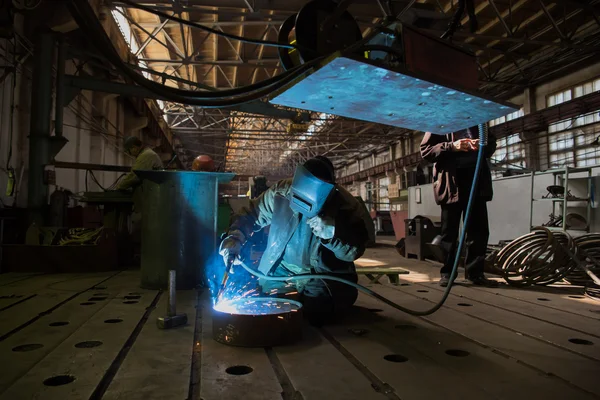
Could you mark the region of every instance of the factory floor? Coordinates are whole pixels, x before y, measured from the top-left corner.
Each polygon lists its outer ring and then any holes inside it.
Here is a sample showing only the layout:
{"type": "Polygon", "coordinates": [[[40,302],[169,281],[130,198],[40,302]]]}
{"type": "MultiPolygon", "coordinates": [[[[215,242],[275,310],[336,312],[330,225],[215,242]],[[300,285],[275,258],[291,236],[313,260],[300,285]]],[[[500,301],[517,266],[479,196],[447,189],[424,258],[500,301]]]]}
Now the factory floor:
{"type": "MultiPolygon", "coordinates": [[[[101,273],[42,275],[8,273],[0,275],[0,400],[37,399],[181,399],[227,400],[232,399],[328,399],[512,399],[600,399],[600,303],[580,296],[579,289],[568,287],[519,290],[503,286],[495,290],[457,284],[443,309],[428,317],[413,317],[393,309],[361,294],[354,312],[345,321],[321,328],[304,326],[304,339],[294,346],[255,349],[227,347],[212,340],[210,314],[201,294],[197,309],[197,292],[178,292],[179,311],[189,315],[189,325],[173,330],[157,330],[156,318],[165,312],[167,295],[138,288],[139,271],[101,273]]],[[[440,298],[442,290],[436,283],[438,266],[400,258],[391,246],[369,249],[358,266],[399,266],[412,272],[401,276],[401,284],[369,284],[365,276],[360,279],[377,292],[405,306],[417,309],[429,308],[440,298]]]]}

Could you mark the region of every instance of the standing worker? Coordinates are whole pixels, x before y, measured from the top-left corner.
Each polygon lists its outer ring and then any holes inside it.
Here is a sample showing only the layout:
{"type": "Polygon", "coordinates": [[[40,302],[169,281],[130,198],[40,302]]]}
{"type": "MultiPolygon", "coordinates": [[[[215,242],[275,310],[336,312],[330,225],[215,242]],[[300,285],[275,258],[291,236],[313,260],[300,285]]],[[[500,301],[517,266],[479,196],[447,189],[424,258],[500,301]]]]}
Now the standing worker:
{"type": "Polygon", "coordinates": [[[143,196],[142,183],[140,179],[135,173],[136,170],[146,170],[163,169],[163,164],[158,154],[148,147],[144,147],[140,139],[131,135],[124,140],[124,149],[125,153],[135,157],[135,161],[129,173],[119,181],[116,190],[124,190],[133,189],[133,213],[131,218],[132,228],[132,234],[135,243],[140,243],[143,196]]]}
{"type": "MultiPolygon", "coordinates": [[[[257,268],[263,274],[280,277],[311,273],[316,274],[332,274],[354,282],[358,281],[354,261],[364,253],[367,236],[367,231],[360,213],[361,204],[344,190],[335,185],[335,175],[329,160],[314,158],[297,167],[294,178],[279,181],[256,199],[236,217],[220,247],[220,253],[226,262],[239,256],[242,246],[256,228],[270,227],[267,247],[257,268]]],[[[258,280],[263,293],[298,291],[306,314],[313,324],[320,325],[334,316],[349,309],[355,302],[358,294],[356,288],[338,282],[319,279],[312,279],[297,282],[295,289],[284,282],[258,280]]]]}
{"type": "Polygon", "coordinates": [[[124,145],[125,154],[135,157],[135,161],[129,173],[120,180],[116,188],[118,190],[123,190],[134,189],[134,208],[137,213],[141,212],[141,202],[142,198],[141,181],[134,171],[139,170],[154,170],[163,168],[163,164],[158,154],[148,147],[144,147],[140,139],[133,136],[125,138],[124,145]]]}
{"type": "MultiPolygon", "coordinates": [[[[433,135],[427,131],[421,143],[420,150],[422,158],[433,163],[433,189],[436,203],[441,206],[441,235],[434,240],[434,244],[442,248],[446,255],[444,264],[441,270],[440,286],[445,287],[457,277],[450,277],[455,260],[461,217],[465,214],[473,182],[479,146],[478,127],[474,126],[465,130],[446,135],[433,135]]],[[[485,161],[481,166],[480,173],[466,233],[467,250],[465,267],[467,279],[477,286],[498,287],[497,281],[487,279],[484,275],[484,266],[489,234],[487,203],[493,199],[493,191],[491,173],[488,165],[489,159],[496,150],[496,138],[489,133],[489,139],[484,151],[485,161]]]]}

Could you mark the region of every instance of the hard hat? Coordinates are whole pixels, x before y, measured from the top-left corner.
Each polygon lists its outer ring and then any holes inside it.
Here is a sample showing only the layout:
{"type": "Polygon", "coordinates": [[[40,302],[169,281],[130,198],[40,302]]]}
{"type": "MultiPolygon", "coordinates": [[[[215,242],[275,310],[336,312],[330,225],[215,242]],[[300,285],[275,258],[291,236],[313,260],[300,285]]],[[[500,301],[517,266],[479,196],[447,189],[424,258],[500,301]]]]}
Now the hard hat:
{"type": "Polygon", "coordinates": [[[193,160],[192,166],[192,170],[194,171],[213,172],[215,169],[214,162],[213,160],[210,156],[206,155],[201,155],[197,157],[193,160]]]}

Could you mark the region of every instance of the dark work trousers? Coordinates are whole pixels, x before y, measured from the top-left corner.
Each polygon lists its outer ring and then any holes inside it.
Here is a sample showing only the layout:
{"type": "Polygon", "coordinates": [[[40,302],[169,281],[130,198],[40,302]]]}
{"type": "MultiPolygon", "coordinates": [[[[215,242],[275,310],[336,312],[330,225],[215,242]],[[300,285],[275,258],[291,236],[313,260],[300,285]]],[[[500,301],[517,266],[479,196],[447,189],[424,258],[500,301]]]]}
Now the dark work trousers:
{"type": "MultiPolygon", "coordinates": [[[[489,229],[487,209],[487,202],[479,197],[474,198],[469,220],[469,222],[466,232],[465,244],[462,248],[466,248],[466,259],[465,266],[467,279],[472,279],[484,275],[484,265],[489,235],[489,229]]],[[[444,248],[449,250],[446,261],[440,272],[443,274],[450,274],[454,265],[458,243],[461,217],[465,216],[470,190],[469,179],[464,179],[459,185],[459,202],[454,204],[442,205],[441,222],[441,227],[442,243],[444,248]]]]}

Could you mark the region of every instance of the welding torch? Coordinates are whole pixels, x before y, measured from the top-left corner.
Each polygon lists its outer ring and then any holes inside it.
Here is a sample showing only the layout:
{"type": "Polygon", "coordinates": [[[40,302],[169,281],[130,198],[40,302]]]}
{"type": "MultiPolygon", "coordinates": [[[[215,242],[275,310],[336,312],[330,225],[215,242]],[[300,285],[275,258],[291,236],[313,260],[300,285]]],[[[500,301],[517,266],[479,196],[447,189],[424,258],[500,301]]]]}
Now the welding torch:
{"type": "Polygon", "coordinates": [[[217,293],[216,302],[217,303],[220,301],[227,283],[230,273],[232,273],[235,257],[234,258],[233,256],[228,258],[225,271],[221,284],[217,293]]]}

